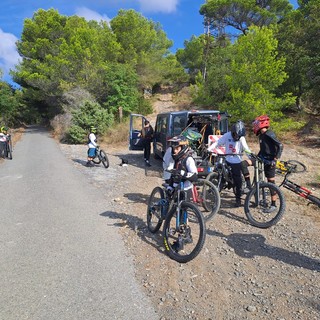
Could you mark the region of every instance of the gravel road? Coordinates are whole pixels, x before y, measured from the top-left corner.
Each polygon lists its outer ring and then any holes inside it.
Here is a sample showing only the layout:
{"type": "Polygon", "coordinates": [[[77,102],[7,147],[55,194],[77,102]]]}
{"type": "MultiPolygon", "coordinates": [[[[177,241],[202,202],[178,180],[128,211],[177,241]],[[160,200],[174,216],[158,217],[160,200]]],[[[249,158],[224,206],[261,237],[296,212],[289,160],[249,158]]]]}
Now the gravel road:
{"type": "MultiPolygon", "coordinates": [[[[85,175],[73,166],[73,162],[66,159],[61,152],[57,143],[50,137],[48,132],[38,127],[30,127],[14,148],[14,159],[3,161],[0,166],[0,181],[2,186],[0,230],[0,258],[1,262],[0,275],[0,320],[43,319],[57,320],[84,319],[159,319],[150,299],[135,278],[133,257],[129,254],[110,214],[113,210],[108,197],[98,188],[90,183],[85,175]]],[[[105,170],[101,176],[105,184],[109,181],[105,170]]],[[[107,174],[113,173],[111,168],[107,174]]]]}
{"type": "MultiPolygon", "coordinates": [[[[284,190],[287,201],[287,210],[282,220],[275,226],[267,230],[258,229],[248,224],[242,208],[232,208],[234,199],[231,193],[226,192],[222,193],[222,206],[218,215],[207,224],[207,237],[204,249],[196,259],[186,264],[179,264],[169,259],[164,252],[161,233],[153,235],[149,233],[146,227],[146,202],[152,189],[161,183],[161,162],[153,160],[151,168],[144,168],[142,152],[129,152],[126,145],[119,145],[116,149],[109,146],[101,146],[107,151],[111,165],[107,170],[100,165],[93,168],[84,167],[87,146],[61,145],[61,150],[85,178],[98,189],[108,202],[108,210],[101,215],[113,220],[112,226],[120,232],[124,243],[134,262],[136,279],[152,302],[159,315],[159,319],[202,319],[275,319],[279,320],[302,319],[320,319],[320,240],[319,236],[320,218],[320,209],[307,204],[306,200],[297,197],[288,191],[284,190]],[[120,166],[121,158],[127,159],[129,163],[126,167],[120,166]]],[[[313,188],[316,195],[320,195],[319,183],[316,179],[319,169],[318,152],[314,152],[297,145],[285,145],[283,159],[295,159],[304,162],[308,168],[308,173],[294,177],[299,182],[313,188]]]]}

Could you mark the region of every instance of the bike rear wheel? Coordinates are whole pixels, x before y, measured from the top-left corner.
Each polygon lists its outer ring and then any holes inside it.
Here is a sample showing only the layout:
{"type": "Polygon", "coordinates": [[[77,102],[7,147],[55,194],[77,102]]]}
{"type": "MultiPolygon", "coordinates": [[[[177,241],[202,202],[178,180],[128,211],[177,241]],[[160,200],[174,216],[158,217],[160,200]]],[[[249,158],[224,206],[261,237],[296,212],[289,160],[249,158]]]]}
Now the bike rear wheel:
{"type": "Polygon", "coordinates": [[[6,151],[6,157],[11,160],[13,159],[12,156],[12,144],[11,139],[6,145],[7,150],[6,151]]]}
{"type": "Polygon", "coordinates": [[[276,224],[282,217],[285,211],[285,199],[283,194],[281,190],[274,184],[267,182],[261,182],[252,189],[246,196],[244,205],[245,213],[250,223],[254,226],[260,228],[268,228],[276,224]],[[271,195],[274,194],[277,196],[277,206],[271,206],[271,195]]]}
{"type": "Polygon", "coordinates": [[[217,188],[213,183],[208,180],[204,179],[198,179],[196,183],[195,182],[195,186],[197,190],[197,198],[196,200],[198,204],[202,206],[205,210],[205,212],[203,212],[204,219],[207,221],[211,219],[219,210],[220,209],[221,201],[220,194],[217,188]]]}
{"type": "Polygon", "coordinates": [[[152,233],[156,233],[160,228],[162,224],[164,215],[166,208],[165,207],[166,201],[163,189],[159,187],[155,187],[151,193],[151,194],[148,201],[147,214],[147,224],[148,230],[152,233]]]}
{"type": "Polygon", "coordinates": [[[205,230],[205,221],[203,216],[195,204],[184,201],[181,203],[179,215],[177,213],[177,209],[175,208],[168,213],[164,223],[163,232],[164,244],[166,252],[171,259],[181,263],[185,263],[195,258],[201,251],[205,242],[206,233],[205,230]]]}
{"type": "Polygon", "coordinates": [[[100,150],[99,154],[100,156],[101,161],[104,167],[107,168],[109,167],[109,160],[104,150],[100,150]]]}
{"type": "Polygon", "coordinates": [[[95,156],[92,160],[92,162],[96,164],[100,164],[101,163],[100,152],[98,153],[97,149],[95,155],[95,156]]]}

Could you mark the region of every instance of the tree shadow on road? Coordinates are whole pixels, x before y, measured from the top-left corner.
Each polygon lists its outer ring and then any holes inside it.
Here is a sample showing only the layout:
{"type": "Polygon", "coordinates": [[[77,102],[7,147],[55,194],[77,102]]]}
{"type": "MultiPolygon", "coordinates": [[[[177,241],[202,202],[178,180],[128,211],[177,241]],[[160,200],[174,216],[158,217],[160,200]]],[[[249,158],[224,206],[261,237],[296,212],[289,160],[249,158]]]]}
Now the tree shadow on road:
{"type": "Polygon", "coordinates": [[[234,233],[229,235],[225,235],[219,232],[212,230],[207,230],[207,235],[217,236],[223,238],[230,247],[234,249],[235,253],[239,256],[245,258],[253,258],[256,256],[265,256],[277,261],[281,261],[287,264],[298,267],[311,270],[320,272],[320,261],[316,259],[306,256],[300,253],[294,252],[281,248],[270,245],[265,242],[266,238],[259,234],[246,234],[234,233]]]}
{"type": "Polygon", "coordinates": [[[127,213],[122,213],[111,211],[106,211],[102,213],[101,212],[100,216],[106,217],[117,220],[113,225],[119,228],[130,228],[141,240],[155,248],[159,253],[165,254],[163,246],[163,239],[161,230],[157,233],[154,234],[150,233],[148,229],[144,220],[136,216],[125,214],[127,213]]]}

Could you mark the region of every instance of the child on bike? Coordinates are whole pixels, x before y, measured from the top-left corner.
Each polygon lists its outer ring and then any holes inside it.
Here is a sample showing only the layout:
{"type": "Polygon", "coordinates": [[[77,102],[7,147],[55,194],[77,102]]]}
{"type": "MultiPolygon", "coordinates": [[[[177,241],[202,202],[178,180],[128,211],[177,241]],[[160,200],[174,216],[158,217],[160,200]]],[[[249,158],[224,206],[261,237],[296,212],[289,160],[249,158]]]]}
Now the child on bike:
{"type": "Polygon", "coordinates": [[[93,126],[90,127],[90,132],[88,136],[88,154],[86,166],[89,167],[95,166],[94,165],[92,161],[94,158],[96,153],[97,143],[97,139],[96,135],[97,129],[93,126]]]}
{"type": "MultiPolygon", "coordinates": [[[[260,150],[257,155],[264,160],[264,165],[265,175],[269,183],[275,183],[275,176],[276,162],[281,156],[283,150],[283,146],[281,142],[277,138],[274,132],[269,129],[270,125],[270,118],[266,115],[261,115],[256,118],[253,122],[253,131],[259,138],[260,150]]],[[[272,201],[270,209],[269,207],[269,212],[276,210],[276,195],[272,195],[272,201]]],[[[254,164],[252,159],[250,164],[254,164]]]]}
{"type": "Polygon", "coordinates": [[[236,198],[235,207],[240,207],[241,205],[242,183],[242,170],[243,164],[242,153],[245,152],[248,154],[251,154],[251,150],[248,146],[245,138],[246,132],[244,123],[239,119],[235,124],[233,124],[230,131],[226,133],[215,142],[209,146],[208,151],[212,152],[216,147],[225,146],[226,154],[227,154],[226,159],[227,164],[231,167],[232,175],[235,187],[235,192],[236,198]]]}
{"type": "Polygon", "coordinates": [[[193,186],[192,182],[197,180],[197,173],[198,173],[195,161],[191,155],[190,149],[188,145],[188,140],[183,136],[177,136],[168,140],[171,146],[167,150],[164,156],[163,161],[164,177],[165,181],[169,183],[172,188],[175,187],[174,181],[171,179],[171,174],[166,171],[169,170],[176,169],[183,176],[186,181],[184,183],[184,189],[187,193],[187,197],[192,200],[192,192],[193,186]]]}

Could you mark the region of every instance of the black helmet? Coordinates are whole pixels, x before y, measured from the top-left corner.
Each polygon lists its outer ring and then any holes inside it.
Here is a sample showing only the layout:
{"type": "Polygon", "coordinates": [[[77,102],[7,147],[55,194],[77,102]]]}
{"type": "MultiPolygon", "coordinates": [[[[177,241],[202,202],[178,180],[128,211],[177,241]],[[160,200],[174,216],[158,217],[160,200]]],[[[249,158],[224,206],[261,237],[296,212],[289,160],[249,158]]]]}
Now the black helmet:
{"type": "Polygon", "coordinates": [[[174,154],[172,149],[172,156],[175,161],[178,160],[188,153],[189,149],[188,145],[188,141],[187,138],[181,135],[180,136],[176,136],[168,140],[168,141],[172,147],[173,147],[181,146],[181,149],[179,153],[178,154],[174,154]]]}
{"type": "Polygon", "coordinates": [[[241,137],[246,135],[246,132],[244,123],[240,120],[239,120],[234,124],[232,125],[231,129],[231,133],[234,140],[238,141],[241,137]]]}

